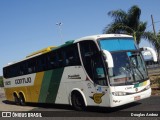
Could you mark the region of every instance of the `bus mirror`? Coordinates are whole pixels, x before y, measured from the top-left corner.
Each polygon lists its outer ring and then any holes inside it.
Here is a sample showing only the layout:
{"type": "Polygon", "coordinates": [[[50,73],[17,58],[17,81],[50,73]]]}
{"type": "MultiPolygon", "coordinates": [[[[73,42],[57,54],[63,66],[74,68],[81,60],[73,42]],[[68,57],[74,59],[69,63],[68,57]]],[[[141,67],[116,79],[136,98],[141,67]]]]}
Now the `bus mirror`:
{"type": "Polygon", "coordinates": [[[113,60],[112,56],[110,52],[106,50],[102,50],[103,52],[104,58],[105,56],[105,61],[107,62],[108,66],[108,68],[113,68],[114,67],[113,60]]]}
{"type": "Polygon", "coordinates": [[[145,56],[150,55],[152,55],[154,63],[155,62],[157,62],[157,56],[155,50],[149,47],[144,47],[139,50],[144,51],[143,55],[145,56]]]}

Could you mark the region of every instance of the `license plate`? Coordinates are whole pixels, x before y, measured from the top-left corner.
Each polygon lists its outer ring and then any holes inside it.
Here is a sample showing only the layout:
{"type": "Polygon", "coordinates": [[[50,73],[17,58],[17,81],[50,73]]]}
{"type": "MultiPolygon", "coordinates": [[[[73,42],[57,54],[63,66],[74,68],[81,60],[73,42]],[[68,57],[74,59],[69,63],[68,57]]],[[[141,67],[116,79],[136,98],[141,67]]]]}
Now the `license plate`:
{"type": "Polygon", "coordinates": [[[134,100],[140,100],[142,98],[140,96],[136,96],[135,98],[134,96],[134,100]]]}

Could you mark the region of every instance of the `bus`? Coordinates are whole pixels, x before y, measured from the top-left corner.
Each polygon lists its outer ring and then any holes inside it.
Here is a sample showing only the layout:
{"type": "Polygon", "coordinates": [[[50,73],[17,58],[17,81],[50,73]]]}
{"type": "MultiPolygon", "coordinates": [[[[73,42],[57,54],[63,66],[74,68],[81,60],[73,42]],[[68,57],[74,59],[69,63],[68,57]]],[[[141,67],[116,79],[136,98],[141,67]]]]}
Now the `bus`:
{"type": "Polygon", "coordinates": [[[84,37],[74,40],[68,41],[64,44],[60,46],[56,47],[53,46],[40,50],[29,55],[24,59],[20,61],[8,64],[3,68],[4,84],[6,99],[10,101],[13,101],[17,104],[24,105],[28,102],[37,103],[42,103],[65,104],[71,105],[76,110],[84,110],[87,106],[110,107],[114,107],[119,106],[143,99],[150,97],[151,93],[150,82],[142,53],[146,51],[151,53],[154,61],[157,61],[157,56],[155,52],[152,48],[147,47],[139,48],[135,42],[132,36],[121,34],[102,34],[100,35],[95,35],[84,37]]]}

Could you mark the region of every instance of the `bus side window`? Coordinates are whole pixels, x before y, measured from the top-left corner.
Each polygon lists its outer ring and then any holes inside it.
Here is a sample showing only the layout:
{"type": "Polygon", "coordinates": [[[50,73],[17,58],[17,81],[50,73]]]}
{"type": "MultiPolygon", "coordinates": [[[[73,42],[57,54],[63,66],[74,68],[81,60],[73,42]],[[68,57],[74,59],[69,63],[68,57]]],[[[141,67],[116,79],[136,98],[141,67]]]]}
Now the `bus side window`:
{"type": "Polygon", "coordinates": [[[57,54],[55,50],[54,52],[52,52],[48,54],[48,59],[47,57],[48,61],[47,59],[48,66],[48,69],[54,69],[58,67],[58,65],[57,54]]]}
{"type": "Polygon", "coordinates": [[[24,74],[28,74],[28,61],[24,61],[26,62],[23,62],[24,72],[24,74]]]}
{"type": "Polygon", "coordinates": [[[12,76],[18,76],[18,66],[14,65],[12,67],[12,76]]]}
{"type": "Polygon", "coordinates": [[[58,61],[59,67],[65,67],[66,63],[65,58],[65,54],[64,49],[59,50],[57,51],[58,61]]]}
{"type": "Polygon", "coordinates": [[[80,61],[78,51],[77,44],[73,44],[75,45],[72,45],[66,48],[68,49],[64,50],[66,51],[66,65],[69,66],[80,65],[80,61]]]}
{"type": "Polygon", "coordinates": [[[7,78],[6,69],[7,68],[3,68],[3,74],[4,78],[7,78]]]}
{"type": "Polygon", "coordinates": [[[25,74],[24,71],[24,67],[23,63],[20,63],[19,68],[20,66],[19,73],[20,75],[24,75],[25,74]]]}
{"type": "Polygon", "coordinates": [[[5,68],[5,73],[6,75],[5,74],[6,78],[7,78],[11,77],[10,72],[10,67],[6,67],[8,68],[5,68]]]}
{"type": "Polygon", "coordinates": [[[32,73],[36,72],[36,60],[35,59],[31,59],[28,63],[28,72],[29,74],[32,73]]]}
{"type": "Polygon", "coordinates": [[[10,68],[5,68],[7,67],[3,68],[3,72],[4,78],[8,78],[9,76],[9,71],[8,73],[9,69],[10,68]]]}
{"type": "Polygon", "coordinates": [[[36,71],[40,71],[38,72],[46,70],[46,56],[41,56],[37,57],[38,62],[37,60],[37,62],[38,70],[36,71]]]}
{"type": "Polygon", "coordinates": [[[73,53],[74,49],[73,46],[69,46],[71,47],[67,47],[66,52],[66,66],[70,66],[74,64],[74,51],[73,53]]]}

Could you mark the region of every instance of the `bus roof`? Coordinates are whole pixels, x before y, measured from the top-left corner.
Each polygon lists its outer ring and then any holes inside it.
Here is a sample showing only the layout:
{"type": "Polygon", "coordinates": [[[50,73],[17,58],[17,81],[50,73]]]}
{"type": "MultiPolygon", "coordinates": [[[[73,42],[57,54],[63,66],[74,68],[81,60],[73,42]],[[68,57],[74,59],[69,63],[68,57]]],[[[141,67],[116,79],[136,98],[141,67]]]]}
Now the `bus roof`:
{"type": "Polygon", "coordinates": [[[32,53],[27,56],[25,56],[27,57],[19,61],[13,62],[8,63],[6,66],[3,67],[5,67],[16,64],[17,63],[24,61],[37,56],[44,54],[51,51],[57,47],[54,46],[50,46],[46,48],[44,48],[42,49],[32,53]]]}
{"type": "Polygon", "coordinates": [[[32,53],[27,56],[26,57],[26,58],[33,57],[37,55],[46,53],[50,51],[54,48],[57,48],[54,46],[49,46],[49,47],[42,49],[32,53]]]}
{"type": "Polygon", "coordinates": [[[68,41],[61,45],[57,47],[53,46],[50,46],[46,48],[39,50],[30,54],[25,58],[21,60],[16,62],[12,62],[8,63],[9,64],[5,66],[5,67],[18,63],[34,57],[37,56],[44,54],[53,50],[56,50],[63,47],[76,43],[81,41],[90,40],[98,40],[100,38],[111,38],[116,37],[114,38],[119,37],[128,37],[132,38],[132,36],[123,34],[100,34],[98,35],[93,35],[84,37],[74,40],[72,40],[68,41]]]}
{"type": "Polygon", "coordinates": [[[90,40],[96,40],[100,38],[111,38],[116,37],[114,38],[119,37],[127,37],[134,38],[132,36],[123,34],[98,34],[100,35],[95,35],[83,37],[79,39],[77,39],[73,42],[76,43],[81,41],[90,40]]]}

